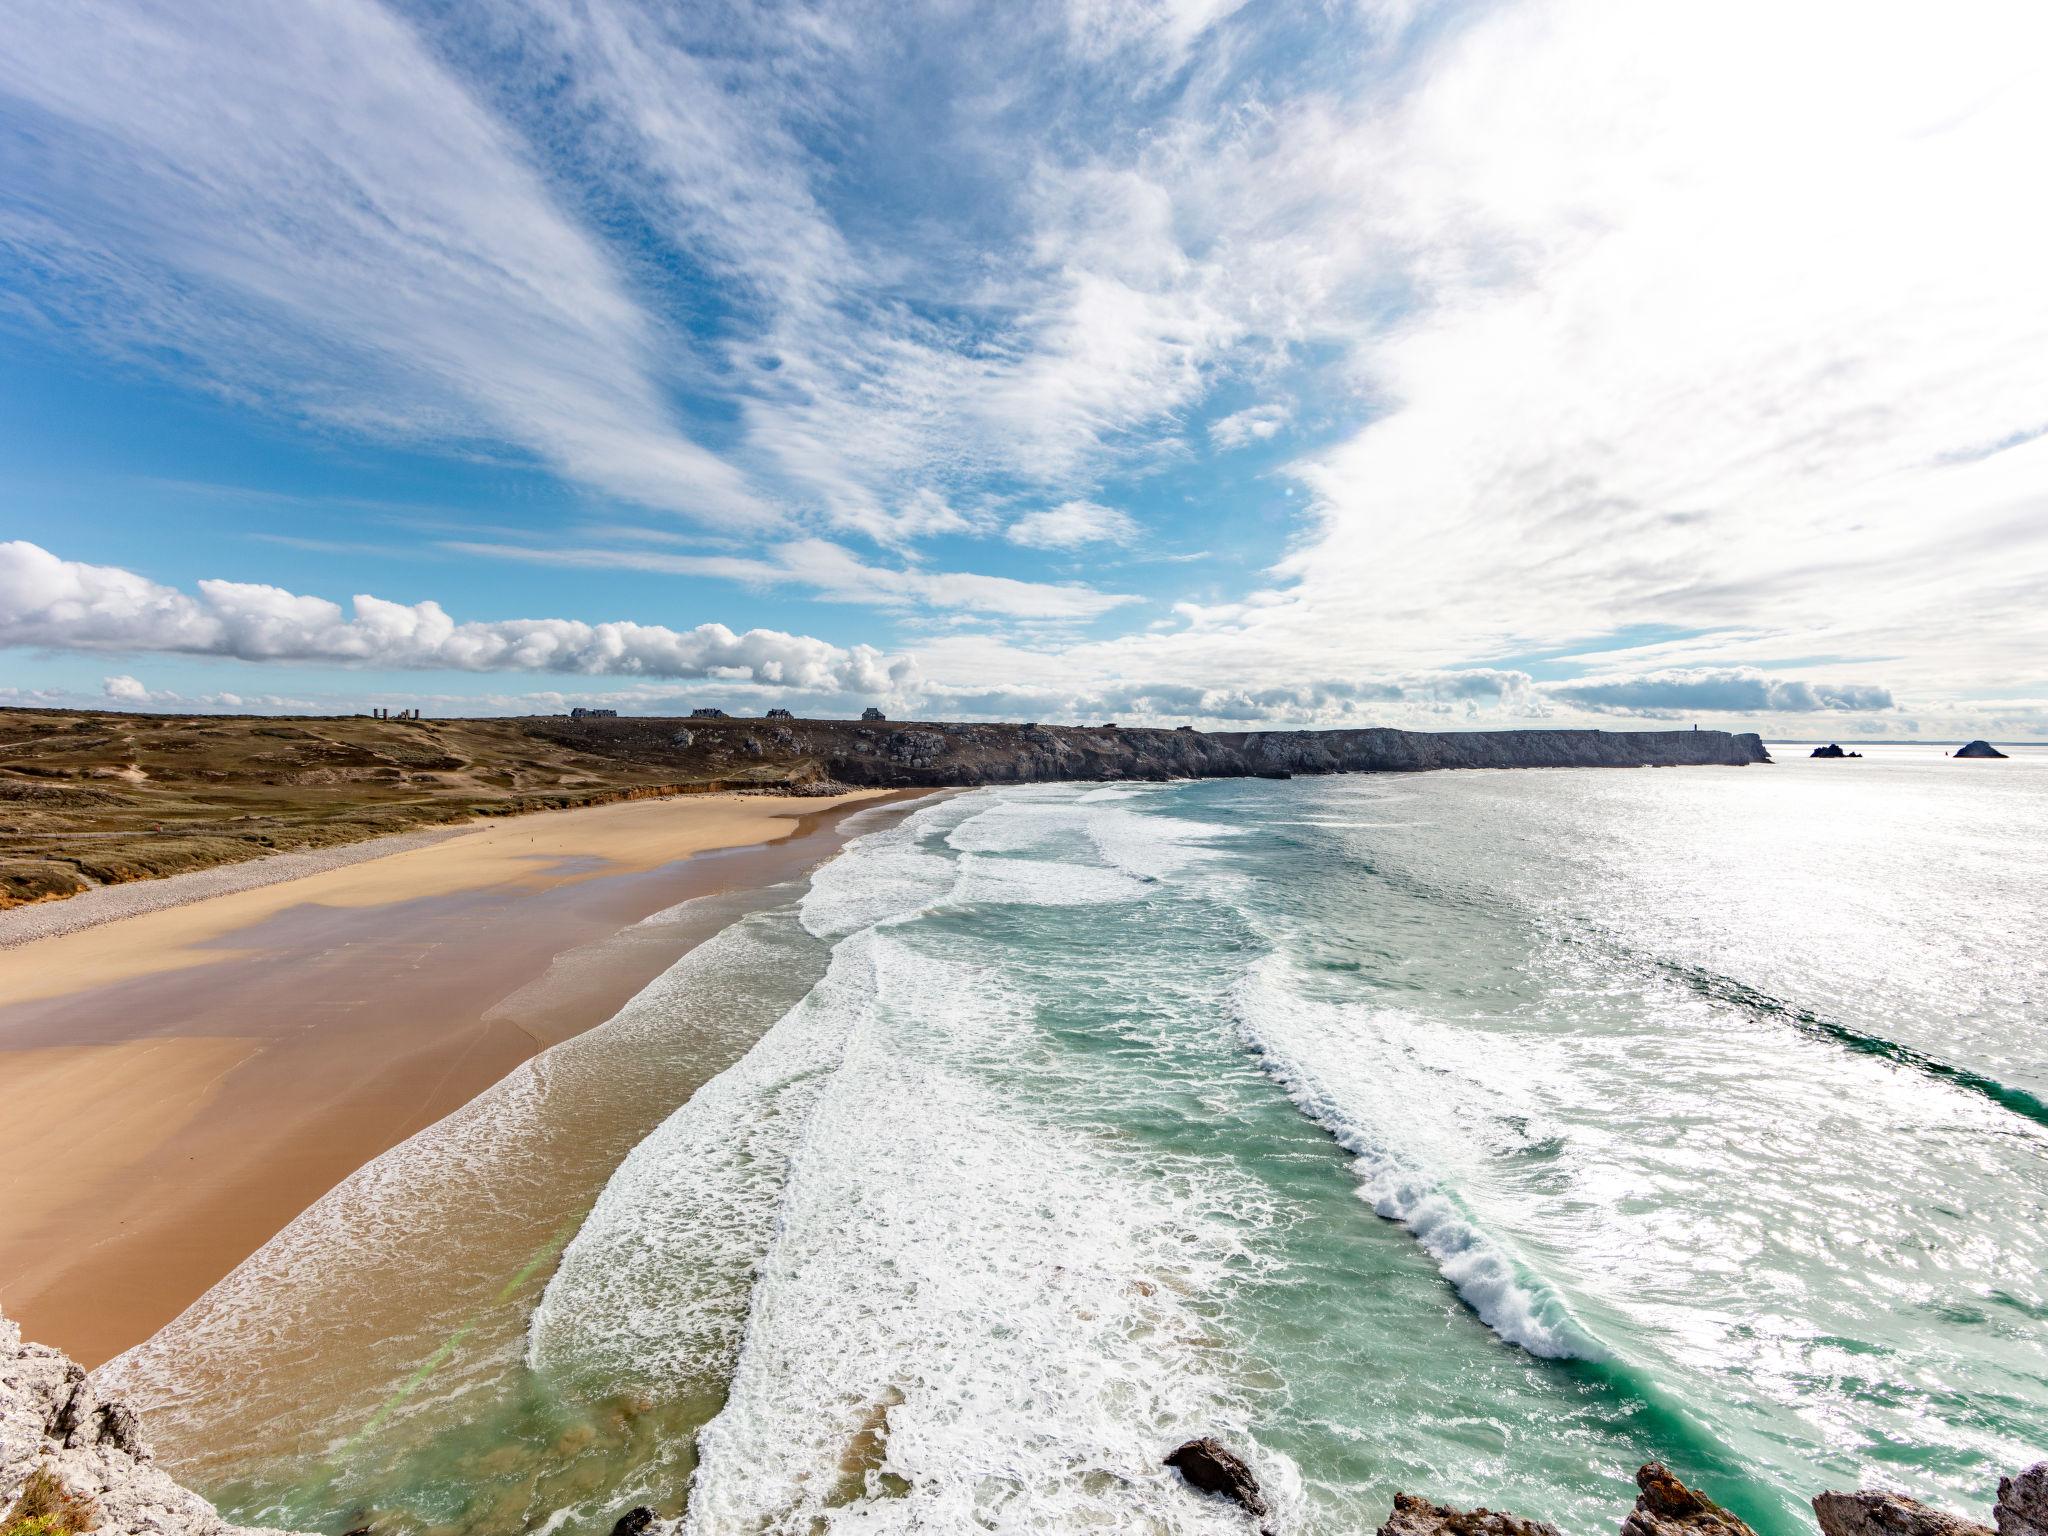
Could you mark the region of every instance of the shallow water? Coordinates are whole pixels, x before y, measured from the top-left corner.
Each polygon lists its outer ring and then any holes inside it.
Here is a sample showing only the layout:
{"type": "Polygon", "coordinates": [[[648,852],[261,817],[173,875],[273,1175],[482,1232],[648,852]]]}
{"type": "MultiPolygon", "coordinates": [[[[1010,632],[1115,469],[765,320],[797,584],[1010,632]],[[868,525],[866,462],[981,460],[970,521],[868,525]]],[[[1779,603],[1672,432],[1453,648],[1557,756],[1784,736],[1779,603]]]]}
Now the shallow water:
{"type": "MultiPolygon", "coordinates": [[[[1803,1501],[1820,1488],[1882,1482],[1981,1516],[1998,1473],[2041,1454],[2048,1410],[2048,950],[2038,893],[2048,872],[2048,759],[1955,763],[1928,749],[1873,749],[1864,760],[1736,769],[1481,773],[976,791],[921,810],[820,870],[798,903],[754,913],[635,1002],[583,1091],[732,1004],[731,1039],[764,1035],[626,1155],[558,1260],[544,1241],[481,1324],[381,1420],[372,1415],[459,1318],[414,1318],[284,1455],[215,1450],[197,1466],[237,1515],[394,1531],[603,1530],[630,1503],[653,1502],[698,1532],[874,1530],[1241,1531],[1242,1519],[1189,1493],[1158,1459],[1183,1437],[1214,1431],[1247,1451],[1290,1532],[1370,1530],[1399,1488],[1609,1531],[1655,1456],[1772,1535],[1808,1527],[1803,1501]]],[[[517,1177],[527,1120],[473,1127],[462,1181],[426,1171],[460,1137],[429,1138],[343,1226],[436,1246],[457,1229],[442,1190],[473,1204],[517,1177]]],[[[220,1397],[187,1415],[188,1447],[231,1421],[220,1397]]],[[[218,1307],[219,1343],[253,1336],[234,1306],[218,1307]]],[[[318,1349],[270,1372],[281,1397],[318,1349]]],[[[303,1262],[350,1239],[309,1232],[303,1262]]]]}

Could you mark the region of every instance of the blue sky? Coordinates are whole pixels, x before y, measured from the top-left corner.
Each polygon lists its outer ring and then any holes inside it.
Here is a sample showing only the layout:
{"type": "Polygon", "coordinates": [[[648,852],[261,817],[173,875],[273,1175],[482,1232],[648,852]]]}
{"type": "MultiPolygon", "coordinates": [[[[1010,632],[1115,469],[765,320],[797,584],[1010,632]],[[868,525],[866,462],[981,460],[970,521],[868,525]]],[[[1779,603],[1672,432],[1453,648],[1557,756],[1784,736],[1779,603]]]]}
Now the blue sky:
{"type": "Polygon", "coordinates": [[[1068,0],[1024,7],[522,0],[486,9],[392,0],[73,6],[23,0],[0,79],[0,701],[326,710],[421,702],[434,712],[685,705],[1211,723],[1493,725],[1695,719],[1787,734],[2036,736],[2047,730],[2048,214],[2023,191],[2048,128],[2040,9],[1966,4],[1932,30],[1917,7],[1397,1],[1068,0]]]}

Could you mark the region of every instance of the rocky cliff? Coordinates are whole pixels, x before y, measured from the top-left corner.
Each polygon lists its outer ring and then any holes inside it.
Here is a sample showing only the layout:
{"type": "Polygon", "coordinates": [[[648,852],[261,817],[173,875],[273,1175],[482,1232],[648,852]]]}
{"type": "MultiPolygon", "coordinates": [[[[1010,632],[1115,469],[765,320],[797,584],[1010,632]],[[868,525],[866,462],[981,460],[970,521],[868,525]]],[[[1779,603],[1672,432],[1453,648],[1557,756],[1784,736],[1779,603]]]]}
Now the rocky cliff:
{"type": "Polygon", "coordinates": [[[121,1402],[100,1400],[84,1370],[55,1349],[22,1342],[18,1327],[0,1315],[0,1529],[47,1536],[195,1536],[280,1536],[227,1523],[207,1501],[187,1490],[154,1465],[138,1416],[121,1402]]]}
{"type": "Polygon", "coordinates": [[[681,771],[737,782],[802,786],[809,781],[863,787],[941,787],[1070,780],[1111,781],[1491,768],[1740,765],[1770,761],[1758,735],[1710,731],[1516,730],[1430,733],[1383,728],[1325,731],[1207,733],[1173,729],[926,722],[771,721],[622,719],[618,720],[531,722],[529,729],[587,753],[640,764],[668,761],[681,771]]]}

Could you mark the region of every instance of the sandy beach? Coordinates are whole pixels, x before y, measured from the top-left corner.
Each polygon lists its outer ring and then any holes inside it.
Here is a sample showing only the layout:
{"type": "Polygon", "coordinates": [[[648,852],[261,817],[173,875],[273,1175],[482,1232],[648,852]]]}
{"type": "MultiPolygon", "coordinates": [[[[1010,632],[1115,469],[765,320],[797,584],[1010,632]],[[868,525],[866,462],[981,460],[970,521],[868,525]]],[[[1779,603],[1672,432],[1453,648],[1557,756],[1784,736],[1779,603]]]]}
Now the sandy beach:
{"type": "Polygon", "coordinates": [[[288,881],[206,897],[0,950],[0,1097],[42,1132],[18,1142],[0,1179],[0,1298],[28,1332],[94,1365],[149,1335],[354,1168],[460,1106],[539,1050],[601,1022],[706,933],[687,921],[633,926],[692,897],[789,880],[835,850],[846,813],[896,796],[873,792],[810,801],[718,795],[643,801],[523,816],[288,881]]]}

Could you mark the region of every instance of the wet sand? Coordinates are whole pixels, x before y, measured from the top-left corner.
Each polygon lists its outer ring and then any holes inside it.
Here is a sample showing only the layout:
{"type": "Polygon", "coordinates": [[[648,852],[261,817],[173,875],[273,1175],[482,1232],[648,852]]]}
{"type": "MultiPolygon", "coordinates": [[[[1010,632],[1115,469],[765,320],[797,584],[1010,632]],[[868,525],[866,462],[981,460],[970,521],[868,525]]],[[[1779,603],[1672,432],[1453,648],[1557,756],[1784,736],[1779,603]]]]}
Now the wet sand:
{"type": "Polygon", "coordinates": [[[633,926],[697,895],[790,880],[836,849],[847,812],[902,795],[864,794],[810,802],[730,796],[631,802],[494,823],[436,844],[278,884],[211,898],[0,951],[0,1100],[31,1134],[15,1141],[0,1175],[0,1299],[27,1334],[94,1366],[149,1336],[354,1168],[456,1109],[540,1050],[603,1021],[708,931],[688,921],[633,926]]]}

